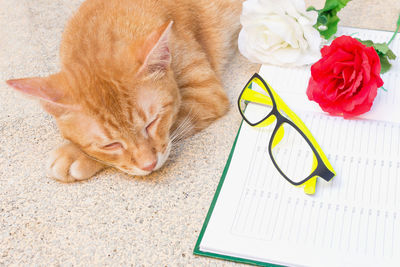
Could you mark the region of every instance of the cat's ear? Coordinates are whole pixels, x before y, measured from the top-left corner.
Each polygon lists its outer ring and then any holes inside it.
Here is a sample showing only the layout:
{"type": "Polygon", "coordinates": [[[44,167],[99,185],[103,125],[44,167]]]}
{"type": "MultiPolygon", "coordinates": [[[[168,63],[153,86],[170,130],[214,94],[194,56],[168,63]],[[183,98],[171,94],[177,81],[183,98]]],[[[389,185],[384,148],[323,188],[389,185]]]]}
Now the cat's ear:
{"type": "Polygon", "coordinates": [[[174,21],[170,21],[161,26],[160,28],[152,32],[147,38],[144,43],[139,55],[139,59],[142,64],[141,68],[139,70],[139,74],[145,70],[150,73],[159,72],[165,72],[169,68],[171,61],[171,56],[169,46],[169,38],[173,22],[174,21]]]}
{"type": "Polygon", "coordinates": [[[30,78],[16,79],[7,80],[6,83],[10,86],[16,90],[25,94],[31,96],[40,100],[43,107],[47,112],[55,116],[59,116],[66,111],[76,108],[69,105],[65,103],[65,93],[61,90],[54,86],[50,76],[45,78],[37,77],[30,78]]]}

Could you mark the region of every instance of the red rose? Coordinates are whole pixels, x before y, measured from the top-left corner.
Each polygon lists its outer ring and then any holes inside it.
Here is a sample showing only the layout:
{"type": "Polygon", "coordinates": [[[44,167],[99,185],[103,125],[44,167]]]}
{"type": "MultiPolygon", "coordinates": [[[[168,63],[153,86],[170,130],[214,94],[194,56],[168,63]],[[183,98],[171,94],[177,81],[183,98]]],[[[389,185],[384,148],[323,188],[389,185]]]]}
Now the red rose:
{"type": "Polygon", "coordinates": [[[330,46],[324,46],[321,50],[322,58],[311,67],[311,76],[307,90],[307,95],[309,99],[318,103],[323,110],[333,115],[342,115],[346,118],[359,115],[369,111],[377,94],[377,89],[383,85],[380,73],[381,66],[379,57],[374,48],[365,46],[357,40],[349,36],[340,36],[333,41],[330,46]]]}

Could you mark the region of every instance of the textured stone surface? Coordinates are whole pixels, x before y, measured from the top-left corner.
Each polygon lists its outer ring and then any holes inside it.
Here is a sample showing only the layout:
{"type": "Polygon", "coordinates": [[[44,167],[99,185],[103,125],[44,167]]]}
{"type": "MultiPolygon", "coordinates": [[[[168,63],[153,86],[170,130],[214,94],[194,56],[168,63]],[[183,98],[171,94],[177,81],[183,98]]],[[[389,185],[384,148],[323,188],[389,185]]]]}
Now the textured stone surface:
{"type": "MultiPolygon", "coordinates": [[[[52,118],[43,112],[37,103],[16,93],[6,86],[4,79],[32,76],[42,76],[57,71],[59,64],[58,51],[62,30],[67,19],[79,5],[81,0],[62,1],[58,0],[2,0],[0,4],[0,247],[0,265],[104,265],[183,266],[221,266],[234,264],[228,262],[193,256],[192,251],[224,166],[240,122],[240,117],[235,108],[235,100],[244,83],[259,67],[248,63],[238,55],[233,58],[224,75],[224,80],[233,107],[227,116],[218,121],[206,130],[176,146],[166,166],[161,170],[145,178],[131,177],[112,169],[102,172],[89,181],[67,185],[46,178],[44,165],[48,152],[63,142],[52,118]]],[[[353,0],[342,14],[343,24],[354,26],[393,30],[400,4],[399,0],[353,0]]],[[[321,6],[322,1],[308,1],[321,6]]]]}
{"type": "MultiPolygon", "coordinates": [[[[372,29],[387,30],[394,31],[397,19],[400,12],[400,1],[396,0],[351,0],[344,9],[339,12],[340,21],[340,25],[372,29]]],[[[325,1],[319,0],[305,0],[308,6],[313,5],[318,9],[323,7],[325,1]]]]}

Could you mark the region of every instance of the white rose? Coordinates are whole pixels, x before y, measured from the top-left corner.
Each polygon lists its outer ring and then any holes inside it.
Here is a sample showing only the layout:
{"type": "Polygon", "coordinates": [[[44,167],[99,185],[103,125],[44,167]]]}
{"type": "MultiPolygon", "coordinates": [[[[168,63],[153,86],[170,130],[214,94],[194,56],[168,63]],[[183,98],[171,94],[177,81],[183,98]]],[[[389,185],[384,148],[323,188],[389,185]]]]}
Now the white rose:
{"type": "Polygon", "coordinates": [[[313,11],[306,11],[304,0],[248,0],[243,3],[242,14],[240,18],[242,27],[238,40],[239,49],[242,54],[251,61],[256,63],[281,65],[288,66],[298,66],[316,62],[320,57],[320,50],[321,38],[319,32],[312,26],[316,23],[317,17],[317,12],[313,11]]]}

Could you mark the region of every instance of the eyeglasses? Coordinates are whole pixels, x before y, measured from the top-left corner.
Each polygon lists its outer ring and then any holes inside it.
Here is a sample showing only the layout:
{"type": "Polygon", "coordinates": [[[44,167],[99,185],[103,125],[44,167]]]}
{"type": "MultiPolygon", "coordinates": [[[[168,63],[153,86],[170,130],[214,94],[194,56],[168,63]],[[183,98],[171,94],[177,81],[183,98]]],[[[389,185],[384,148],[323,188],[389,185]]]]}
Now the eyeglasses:
{"type": "Polygon", "coordinates": [[[245,86],[238,99],[238,107],[243,118],[249,125],[257,127],[265,127],[277,120],[269,141],[268,150],[271,159],[274,165],[279,172],[287,181],[296,186],[304,186],[304,192],[307,194],[315,194],[316,178],[320,177],[326,181],[330,181],[336,174],[328,159],[311,133],[299,117],[292,111],[272,88],[264,81],[260,75],[256,73],[245,86]]]}

